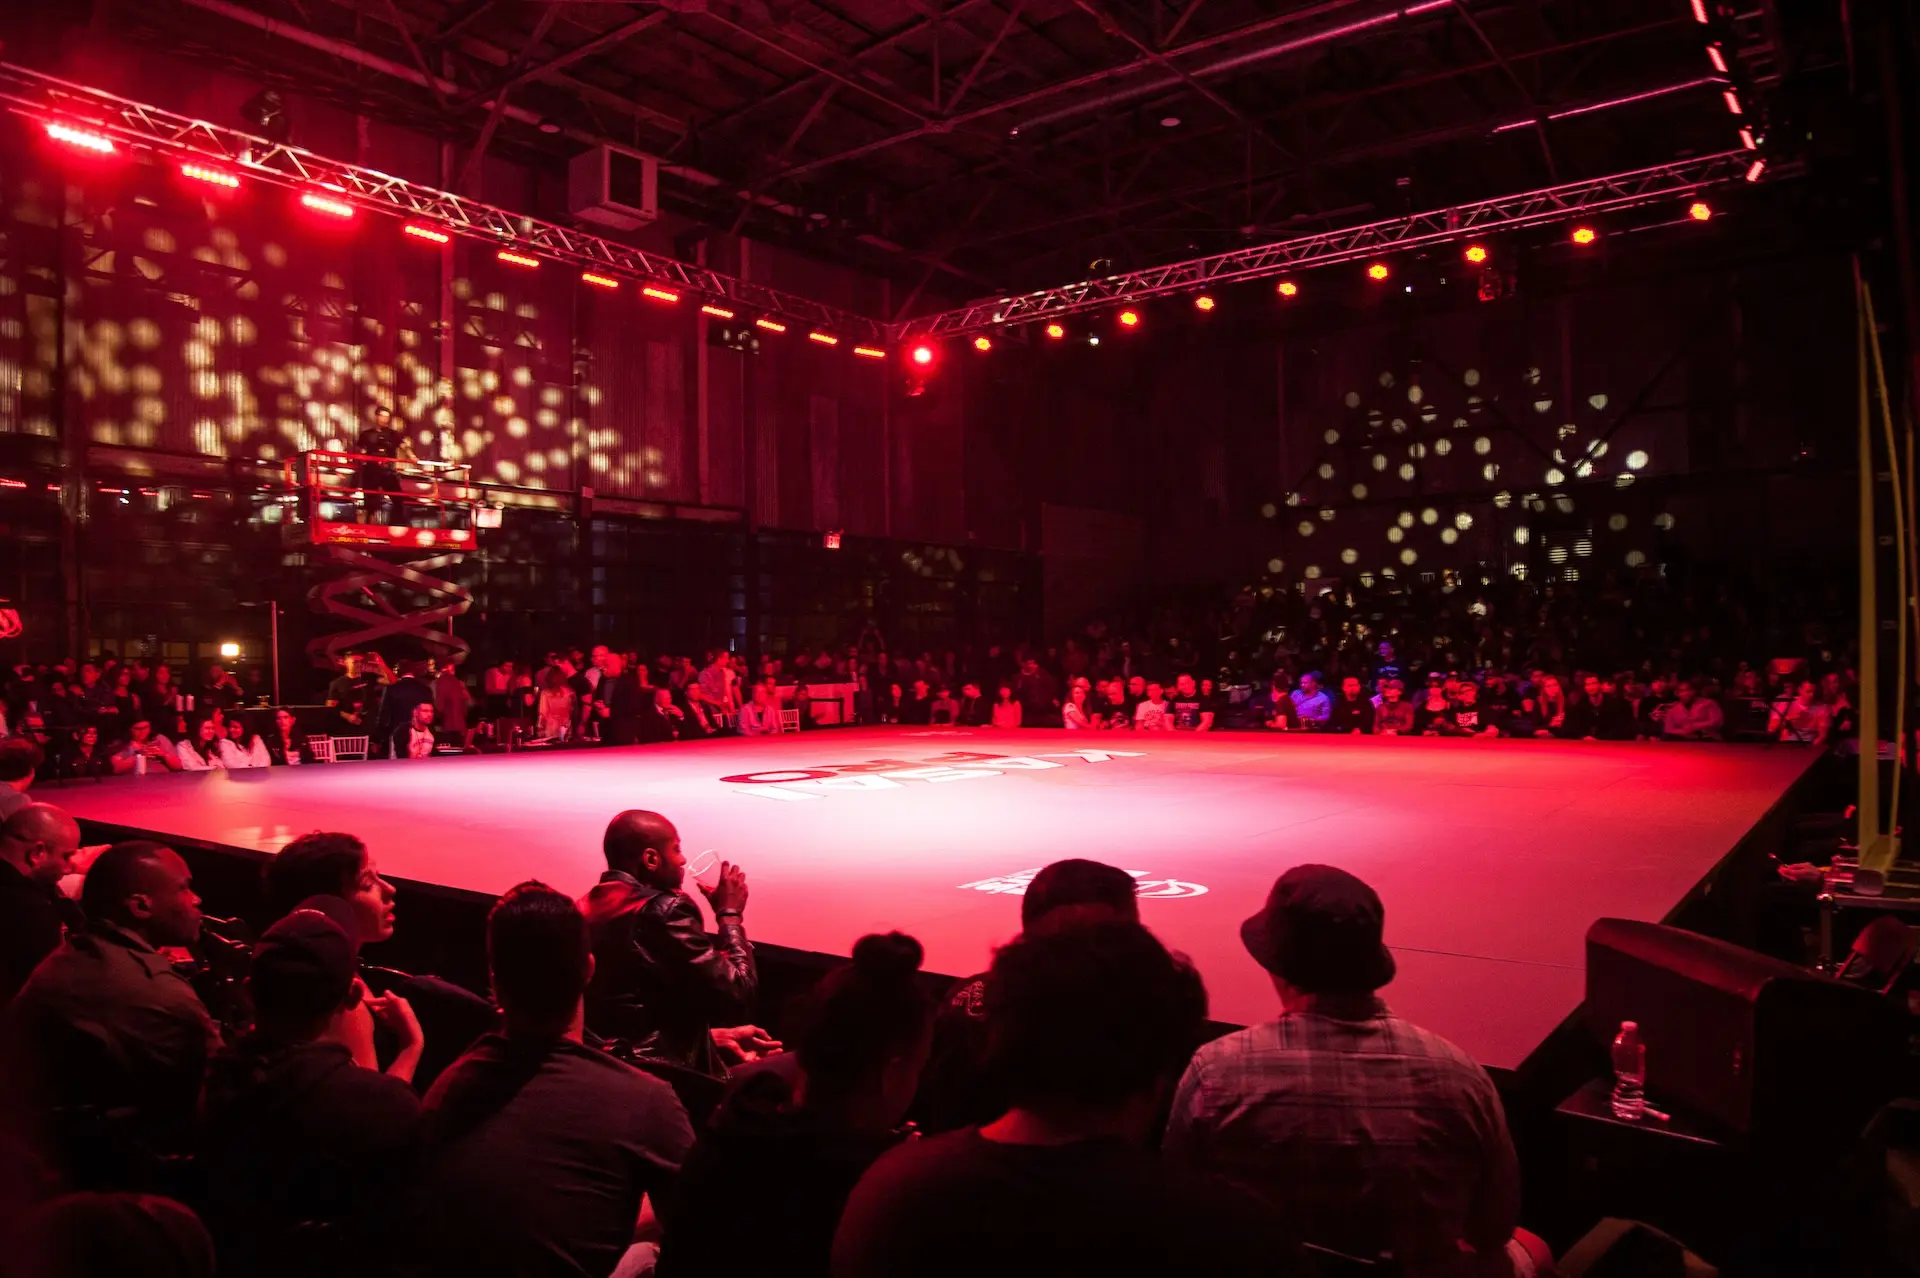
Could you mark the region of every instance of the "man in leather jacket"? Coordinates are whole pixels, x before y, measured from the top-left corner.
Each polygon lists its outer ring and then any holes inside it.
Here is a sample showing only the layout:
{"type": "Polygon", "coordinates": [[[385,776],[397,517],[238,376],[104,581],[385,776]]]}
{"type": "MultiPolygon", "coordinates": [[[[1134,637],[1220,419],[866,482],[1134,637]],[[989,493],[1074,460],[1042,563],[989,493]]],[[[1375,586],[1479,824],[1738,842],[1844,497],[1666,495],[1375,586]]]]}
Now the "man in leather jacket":
{"type": "Polygon", "coordinates": [[[755,1026],[737,1024],[748,1013],[758,989],[757,965],[742,922],[748,894],[744,871],[724,862],[715,888],[696,883],[708,897],[719,927],[718,937],[707,934],[695,902],[682,889],[686,863],[675,826],[659,813],[630,810],[612,819],[602,843],[609,868],[580,904],[589,926],[595,967],[586,995],[586,1026],[601,1038],[622,1042],[638,1056],[720,1077],[728,1064],[756,1058],[780,1047],[755,1026]]]}

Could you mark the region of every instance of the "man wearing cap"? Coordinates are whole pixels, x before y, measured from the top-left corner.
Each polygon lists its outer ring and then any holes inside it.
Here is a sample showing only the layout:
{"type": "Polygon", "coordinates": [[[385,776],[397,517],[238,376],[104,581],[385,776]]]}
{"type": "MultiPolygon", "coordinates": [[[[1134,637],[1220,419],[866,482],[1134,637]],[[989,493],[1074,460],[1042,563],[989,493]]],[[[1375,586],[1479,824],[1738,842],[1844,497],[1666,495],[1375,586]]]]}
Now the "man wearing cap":
{"type": "Polygon", "coordinates": [[[1243,944],[1269,974],[1284,1009],[1279,1018],[1215,1040],[1198,1051],[1178,1086],[1164,1146],[1167,1158],[1235,1183],[1260,1197],[1307,1242],[1364,1259],[1392,1253],[1398,1272],[1410,1278],[1512,1275],[1506,1250],[1517,1223],[1519,1192],[1517,1160],[1495,1089],[1482,1068],[1447,1041],[1394,1016],[1375,993],[1395,976],[1395,961],[1383,942],[1384,909],[1373,889],[1340,868],[1302,864],[1278,879],[1263,910],[1242,925],[1243,944]]]}
{"type": "Polygon", "coordinates": [[[406,1001],[396,995],[370,998],[357,980],[354,908],[342,898],[316,895],[271,926],[255,948],[247,987],[258,1021],[254,1032],[211,1062],[202,1101],[201,1168],[206,1176],[206,1217],[220,1248],[223,1273],[288,1275],[361,1272],[383,1260],[382,1225],[391,1218],[391,1200],[409,1172],[421,1105],[408,1080],[422,1048],[422,1035],[406,1001]],[[400,1054],[387,1074],[379,1072],[370,1031],[376,1020],[401,1040],[400,1054]]]}

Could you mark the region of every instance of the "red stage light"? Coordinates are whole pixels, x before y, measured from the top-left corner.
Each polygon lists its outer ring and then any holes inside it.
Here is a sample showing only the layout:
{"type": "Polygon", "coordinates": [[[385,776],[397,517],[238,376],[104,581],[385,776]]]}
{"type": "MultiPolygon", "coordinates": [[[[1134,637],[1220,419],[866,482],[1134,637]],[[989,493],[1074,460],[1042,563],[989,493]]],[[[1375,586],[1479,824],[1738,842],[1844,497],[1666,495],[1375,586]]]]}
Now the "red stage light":
{"type": "Polygon", "coordinates": [[[354,216],[355,210],[351,204],[339,198],[312,192],[301,195],[300,203],[309,210],[337,218],[348,219],[354,216]]]}
{"type": "Polygon", "coordinates": [[[808,334],[809,340],[822,345],[831,346],[837,345],[840,339],[833,335],[818,331],[810,331],[808,334]]]}
{"type": "Polygon", "coordinates": [[[1719,44],[1708,44],[1707,51],[1710,62],[1716,71],[1722,74],[1726,74],[1730,71],[1719,44]]]}
{"type": "Polygon", "coordinates": [[[977,336],[973,339],[973,345],[976,350],[984,353],[990,351],[992,347],[991,339],[983,335],[977,336]]]}
{"type": "Polygon", "coordinates": [[[1122,326],[1130,328],[1136,327],[1141,320],[1138,313],[1130,309],[1118,313],[1118,321],[1122,326]]]}
{"type": "Polygon", "coordinates": [[[536,268],[540,265],[540,261],[536,258],[508,250],[501,250],[496,255],[498,260],[505,263],[523,267],[536,268]]]}
{"type": "Polygon", "coordinates": [[[1045,330],[1046,336],[1056,340],[1064,338],[1066,331],[1064,327],[1057,323],[1050,323],[1045,330]]]}
{"type": "Polygon", "coordinates": [[[934,352],[930,345],[923,344],[915,346],[910,353],[910,357],[913,363],[923,367],[928,366],[934,361],[934,352]]]}
{"type": "Polygon", "coordinates": [[[1378,282],[1386,280],[1391,272],[1385,263],[1374,263],[1368,267],[1366,273],[1369,279],[1378,282]]]}
{"type": "Polygon", "coordinates": [[[1732,88],[1723,91],[1723,100],[1730,113],[1736,116],[1744,115],[1741,102],[1737,94],[1732,88]]]}
{"type": "Polygon", "coordinates": [[[583,272],[581,278],[583,282],[605,289],[616,289],[620,288],[620,282],[614,278],[590,272],[583,272]]]}
{"type": "Polygon", "coordinates": [[[1741,128],[1738,134],[1744,148],[1750,150],[1757,150],[1757,142],[1753,131],[1749,128],[1741,128]]]}
{"type": "Polygon", "coordinates": [[[117,149],[115,143],[107,135],[55,122],[45,125],[47,135],[57,141],[99,154],[114,154],[117,149]]]}
{"type": "Polygon", "coordinates": [[[649,285],[641,289],[642,295],[654,300],[669,303],[677,303],[680,297],[678,293],[668,289],[649,285]]]}
{"type": "Polygon", "coordinates": [[[1690,0],[1693,17],[1699,24],[1706,24],[1710,21],[1705,0],[1690,0]]]}
{"type": "Polygon", "coordinates": [[[241,183],[237,176],[226,171],[189,162],[181,165],[179,170],[182,176],[191,180],[228,189],[237,189],[241,183]]]}
{"type": "Polygon", "coordinates": [[[865,346],[854,346],[853,353],[857,356],[872,359],[885,359],[885,353],[883,349],[865,346]]]}
{"type": "Polygon", "coordinates": [[[1586,226],[1581,226],[1574,229],[1571,236],[1574,243],[1580,245],[1589,245],[1597,241],[1598,235],[1593,228],[1586,226]]]}
{"type": "Polygon", "coordinates": [[[1688,213],[1689,217],[1697,221],[1704,222],[1710,219],[1712,215],[1712,209],[1708,204],[1702,201],[1696,201],[1689,206],[1688,213]]]}
{"type": "Polygon", "coordinates": [[[703,314],[716,318],[730,320],[735,318],[735,312],[725,308],[710,304],[703,304],[700,309],[703,314]]]}
{"type": "Polygon", "coordinates": [[[1755,160],[1746,171],[1745,180],[1750,183],[1757,182],[1765,172],[1767,161],[1763,158],[1755,160]]]}
{"type": "Polygon", "coordinates": [[[1469,246],[1465,251],[1464,256],[1467,261],[1474,264],[1480,264],[1487,261],[1489,255],[1487,249],[1481,245],[1475,244],[1469,246]]]}
{"type": "Polygon", "coordinates": [[[1215,299],[1210,296],[1203,294],[1195,298],[1195,308],[1203,312],[1210,312],[1215,309],[1216,305],[1215,299]]]}
{"type": "Polygon", "coordinates": [[[1298,285],[1291,281],[1283,280],[1277,285],[1277,291],[1280,296],[1291,298],[1297,295],[1299,291],[1298,285]]]}
{"type": "Polygon", "coordinates": [[[402,231],[405,235],[441,245],[449,243],[451,238],[450,234],[433,228],[414,224],[405,224],[402,231]]]}
{"type": "Polygon", "coordinates": [[[785,333],[789,327],[785,324],[765,317],[755,319],[756,327],[775,333],[785,333]]]}

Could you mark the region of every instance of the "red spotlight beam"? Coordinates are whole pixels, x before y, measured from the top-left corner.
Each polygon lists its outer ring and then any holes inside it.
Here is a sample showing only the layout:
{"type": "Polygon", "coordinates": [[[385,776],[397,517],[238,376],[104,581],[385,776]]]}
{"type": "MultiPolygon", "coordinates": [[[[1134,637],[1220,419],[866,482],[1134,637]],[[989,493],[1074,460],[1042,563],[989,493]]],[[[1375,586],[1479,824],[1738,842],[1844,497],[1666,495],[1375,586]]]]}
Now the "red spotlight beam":
{"type": "Polygon", "coordinates": [[[42,125],[59,123],[104,135],[129,148],[157,152],[172,163],[192,160],[226,167],[249,179],[301,192],[325,188],[364,210],[416,220],[538,258],[729,301],[748,311],[779,314],[798,326],[834,332],[870,345],[888,345],[888,326],[881,321],[694,265],[504,210],[378,172],[127,99],[13,64],[0,63],[0,107],[42,125]]]}
{"type": "Polygon", "coordinates": [[[1015,296],[982,300],[946,312],[920,317],[892,326],[895,342],[923,336],[959,335],[1007,324],[1047,320],[1209,286],[1260,279],[1432,245],[1687,198],[1742,179],[1753,156],[1743,149],[1406,216],[1015,296]]]}

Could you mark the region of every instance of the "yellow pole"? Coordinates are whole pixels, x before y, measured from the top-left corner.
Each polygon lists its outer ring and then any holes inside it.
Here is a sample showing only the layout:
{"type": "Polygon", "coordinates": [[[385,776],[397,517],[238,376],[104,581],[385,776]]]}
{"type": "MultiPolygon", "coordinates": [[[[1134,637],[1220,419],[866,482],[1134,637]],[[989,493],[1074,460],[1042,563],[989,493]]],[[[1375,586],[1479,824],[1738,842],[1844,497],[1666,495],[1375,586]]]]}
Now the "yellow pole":
{"type": "Polygon", "coordinates": [[[1876,893],[1884,884],[1885,874],[1897,857],[1898,848],[1882,824],[1879,799],[1879,724],[1877,580],[1876,483],[1872,422],[1873,399],[1868,365],[1877,348],[1870,293],[1855,259],[1854,268],[1859,314],[1858,390],[1860,399],[1858,450],[1859,551],[1860,599],[1859,614],[1860,658],[1858,846],[1859,870],[1856,889],[1876,893]]]}

